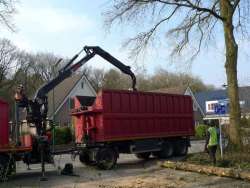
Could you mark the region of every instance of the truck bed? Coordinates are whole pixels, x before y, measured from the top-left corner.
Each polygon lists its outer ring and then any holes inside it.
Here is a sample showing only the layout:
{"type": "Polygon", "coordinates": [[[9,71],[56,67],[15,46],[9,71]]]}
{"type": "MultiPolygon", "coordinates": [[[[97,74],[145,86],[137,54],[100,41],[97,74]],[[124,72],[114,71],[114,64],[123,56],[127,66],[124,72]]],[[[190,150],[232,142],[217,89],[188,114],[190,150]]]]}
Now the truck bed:
{"type": "Polygon", "coordinates": [[[193,107],[192,100],[190,96],[161,93],[144,92],[117,90],[104,90],[99,92],[93,105],[86,108],[84,110],[74,109],[72,115],[76,117],[76,135],[83,137],[87,135],[90,137],[92,142],[97,142],[118,141],[151,138],[158,138],[184,136],[190,136],[194,135],[193,107]]]}

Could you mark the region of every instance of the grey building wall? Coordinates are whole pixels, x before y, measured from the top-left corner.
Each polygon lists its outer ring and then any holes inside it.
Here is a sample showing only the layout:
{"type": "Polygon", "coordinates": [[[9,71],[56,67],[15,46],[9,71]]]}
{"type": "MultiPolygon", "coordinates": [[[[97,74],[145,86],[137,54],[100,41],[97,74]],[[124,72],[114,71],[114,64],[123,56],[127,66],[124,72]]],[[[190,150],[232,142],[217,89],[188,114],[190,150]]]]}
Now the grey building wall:
{"type": "Polygon", "coordinates": [[[55,123],[59,124],[61,126],[70,126],[72,122],[72,117],[70,115],[70,99],[68,99],[63,105],[60,109],[55,116],[55,123]]]}
{"type": "Polygon", "coordinates": [[[63,104],[60,105],[55,114],[55,123],[57,123],[61,126],[70,126],[73,122],[72,123],[72,118],[70,114],[71,108],[72,107],[71,103],[71,99],[72,99],[76,96],[86,96],[95,97],[96,95],[95,91],[88,81],[85,77],[82,77],[71,91],[68,96],[64,99],[63,104]]]}

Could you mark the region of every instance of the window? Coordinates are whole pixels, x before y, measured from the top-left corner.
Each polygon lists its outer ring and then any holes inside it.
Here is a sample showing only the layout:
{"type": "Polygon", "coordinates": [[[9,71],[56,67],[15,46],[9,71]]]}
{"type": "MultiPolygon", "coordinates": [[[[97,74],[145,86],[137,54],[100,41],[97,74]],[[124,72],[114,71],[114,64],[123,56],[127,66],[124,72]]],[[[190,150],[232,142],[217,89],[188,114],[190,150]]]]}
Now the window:
{"type": "Polygon", "coordinates": [[[206,101],[206,112],[213,113],[214,113],[215,109],[215,105],[219,102],[217,101],[206,101]]]}
{"type": "Polygon", "coordinates": [[[82,81],[81,83],[81,87],[83,90],[84,86],[84,81],[82,81]]]}
{"type": "Polygon", "coordinates": [[[214,112],[215,107],[215,103],[212,103],[211,106],[211,110],[213,110],[214,112]]]}

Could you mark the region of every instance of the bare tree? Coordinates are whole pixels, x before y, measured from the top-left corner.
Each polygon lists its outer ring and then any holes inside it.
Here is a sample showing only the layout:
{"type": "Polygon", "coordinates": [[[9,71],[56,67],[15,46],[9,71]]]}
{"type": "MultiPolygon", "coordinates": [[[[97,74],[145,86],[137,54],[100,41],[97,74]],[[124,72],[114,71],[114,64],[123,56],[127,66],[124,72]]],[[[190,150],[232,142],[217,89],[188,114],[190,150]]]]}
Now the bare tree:
{"type": "Polygon", "coordinates": [[[100,69],[96,68],[97,69],[92,69],[88,77],[89,80],[92,85],[96,91],[100,90],[103,86],[103,84],[105,73],[104,69],[100,69]]]}
{"type": "Polygon", "coordinates": [[[18,84],[22,84],[24,87],[28,96],[32,96],[34,93],[44,82],[43,78],[39,71],[36,68],[34,71],[34,67],[36,67],[36,62],[34,58],[35,55],[28,53],[24,51],[20,51],[18,54],[17,60],[16,64],[19,65],[17,70],[15,74],[13,75],[12,80],[15,89],[18,84]]]}
{"type": "Polygon", "coordinates": [[[237,0],[155,0],[113,0],[110,10],[106,12],[107,23],[110,27],[114,23],[127,23],[140,24],[143,26],[137,28],[147,28],[139,33],[135,37],[128,39],[126,45],[132,44],[134,48],[132,50],[135,54],[139,53],[149,45],[153,43],[156,36],[164,31],[167,33],[167,37],[175,37],[176,41],[176,44],[172,52],[179,55],[188,47],[192,49],[192,57],[195,57],[200,51],[201,47],[211,41],[218,32],[218,26],[222,26],[225,43],[226,53],[225,55],[226,59],[225,66],[227,78],[228,93],[230,104],[230,141],[234,144],[240,146],[241,143],[239,127],[240,121],[240,111],[238,91],[237,70],[237,66],[238,46],[235,39],[234,27],[240,30],[242,34],[246,34],[248,29],[250,1],[246,0],[243,1],[237,0]]]}
{"type": "Polygon", "coordinates": [[[4,25],[5,26],[12,31],[14,31],[14,24],[12,23],[12,19],[13,13],[14,15],[16,11],[15,6],[15,4],[18,2],[15,0],[0,0],[0,24],[4,25]]]}
{"type": "Polygon", "coordinates": [[[0,87],[3,87],[4,83],[5,85],[6,83],[7,78],[11,72],[13,73],[15,69],[16,65],[15,62],[16,64],[17,53],[17,49],[9,40],[5,39],[1,39],[0,42],[0,87]]]}
{"type": "MultiPolygon", "coordinates": [[[[186,89],[187,87],[191,87],[192,91],[197,92],[210,90],[214,87],[210,85],[205,85],[199,77],[195,77],[191,75],[180,73],[171,73],[161,68],[160,68],[152,75],[142,73],[136,73],[137,83],[137,88],[142,91],[149,91],[165,89],[170,88],[182,88],[186,89]]],[[[101,72],[102,76],[98,75],[93,77],[92,72],[88,77],[93,85],[98,79],[100,84],[98,89],[102,88],[111,89],[109,88],[116,89],[127,89],[131,87],[131,82],[130,78],[119,71],[115,69],[111,69],[106,72],[101,72]]],[[[99,70],[93,69],[93,72],[99,73],[99,70]]]]}
{"type": "Polygon", "coordinates": [[[105,89],[126,89],[131,88],[131,82],[130,78],[126,75],[125,75],[121,72],[115,69],[110,69],[110,70],[106,72],[103,78],[103,82],[102,87],[105,89]]]}
{"type": "Polygon", "coordinates": [[[40,53],[34,54],[28,53],[24,51],[19,51],[17,54],[17,59],[15,65],[16,63],[17,68],[16,72],[11,76],[12,85],[16,85],[20,84],[24,85],[26,92],[26,94],[30,97],[34,95],[35,91],[44,83],[49,81],[54,78],[58,73],[59,68],[60,69],[61,65],[57,63],[60,58],[50,53],[40,53]]]}
{"type": "Polygon", "coordinates": [[[47,82],[54,78],[58,73],[61,67],[61,64],[63,64],[63,62],[59,63],[58,62],[61,58],[58,57],[51,53],[38,53],[35,55],[31,55],[30,60],[31,61],[33,61],[32,69],[33,69],[35,73],[41,75],[42,79],[47,82]]]}

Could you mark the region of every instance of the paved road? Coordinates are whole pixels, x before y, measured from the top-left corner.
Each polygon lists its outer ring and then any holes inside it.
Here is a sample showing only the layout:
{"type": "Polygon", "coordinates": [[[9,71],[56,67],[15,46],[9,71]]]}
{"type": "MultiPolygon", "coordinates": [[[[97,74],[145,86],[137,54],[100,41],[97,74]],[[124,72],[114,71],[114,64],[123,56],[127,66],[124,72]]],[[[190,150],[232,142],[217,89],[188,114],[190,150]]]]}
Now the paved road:
{"type": "MultiPolygon", "coordinates": [[[[17,175],[12,178],[9,182],[0,184],[0,187],[55,187],[73,188],[80,187],[85,187],[112,188],[151,187],[170,187],[174,188],[185,187],[187,188],[192,187],[212,187],[229,188],[234,187],[245,188],[250,187],[250,183],[233,179],[202,175],[197,173],[179,171],[168,169],[164,169],[159,166],[160,159],[152,159],[148,161],[139,160],[133,155],[123,155],[119,158],[117,167],[113,170],[105,171],[100,171],[93,167],[87,167],[83,165],[77,160],[73,162],[75,174],[80,175],[75,177],[69,176],[61,176],[57,170],[58,166],[63,167],[65,163],[71,161],[70,156],[68,155],[64,155],[56,158],[56,167],[50,165],[46,166],[48,181],[44,182],[40,182],[40,168],[38,165],[32,166],[32,170],[27,172],[25,166],[21,163],[18,164],[18,170],[17,175]]],[[[190,152],[197,152],[202,151],[205,142],[198,141],[194,141],[190,150],[190,152]]],[[[179,160],[178,158],[174,158],[171,160],[179,160]]]]}

